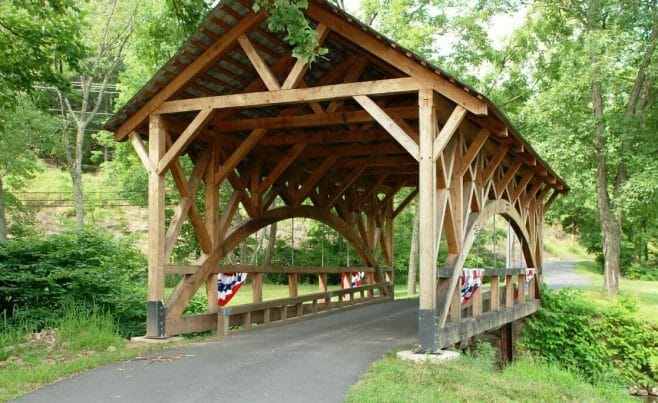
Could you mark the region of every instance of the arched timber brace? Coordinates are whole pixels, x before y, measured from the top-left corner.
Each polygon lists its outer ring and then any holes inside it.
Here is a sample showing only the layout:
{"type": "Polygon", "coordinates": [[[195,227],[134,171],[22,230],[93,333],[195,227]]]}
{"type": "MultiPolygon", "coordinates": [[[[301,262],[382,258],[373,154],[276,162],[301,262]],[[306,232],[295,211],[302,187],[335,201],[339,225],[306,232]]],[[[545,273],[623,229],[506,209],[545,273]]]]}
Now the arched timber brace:
{"type": "MultiPolygon", "coordinates": [[[[264,13],[253,13],[250,0],[222,0],[177,54],[106,125],[118,141],[129,140],[149,175],[148,292],[147,337],[157,337],[216,328],[225,333],[229,327],[289,319],[353,304],[393,298],[393,221],[415,198],[420,205],[420,258],[419,339],[421,351],[434,351],[453,341],[461,313],[456,286],[466,255],[473,244],[474,228],[493,214],[500,214],[511,222],[522,243],[526,264],[541,270],[541,230],[544,212],[568,187],[527,144],[495,106],[476,91],[321,0],[311,0],[306,14],[328,54],[312,66],[295,59],[282,34],[269,33],[264,13]],[[326,292],[326,273],[349,272],[353,268],[271,267],[226,264],[225,257],[249,236],[271,224],[294,217],[312,218],[333,228],[350,243],[363,262],[367,285],[354,289],[326,292]],[[293,285],[288,299],[262,302],[262,275],[273,272],[319,274],[320,293],[298,297],[293,285]],[[216,274],[235,271],[254,273],[254,304],[220,309],[216,302],[216,274]],[[185,223],[189,222],[200,247],[200,254],[185,264],[171,265],[171,257],[185,223]],[[209,310],[203,315],[182,315],[190,299],[205,284],[209,310]],[[165,221],[165,180],[170,174],[177,193],[166,200],[177,200],[171,219],[165,221]],[[171,295],[165,300],[165,275],[183,276],[171,295]],[[442,235],[448,244],[447,257],[438,255],[442,235]],[[183,157],[192,162],[189,172],[184,168],[183,157]],[[197,194],[201,188],[204,193],[201,203],[197,194]],[[439,259],[447,263],[437,268],[439,259]]],[[[510,279],[503,290],[491,289],[489,313],[474,304],[471,311],[485,330],[501,321],[531,312],[537,306],[513,295],[513,280],[523,287],[518,270],[501,274],[510,279]],[[502,310],[498,296],[507,298],[502,310]]]]}

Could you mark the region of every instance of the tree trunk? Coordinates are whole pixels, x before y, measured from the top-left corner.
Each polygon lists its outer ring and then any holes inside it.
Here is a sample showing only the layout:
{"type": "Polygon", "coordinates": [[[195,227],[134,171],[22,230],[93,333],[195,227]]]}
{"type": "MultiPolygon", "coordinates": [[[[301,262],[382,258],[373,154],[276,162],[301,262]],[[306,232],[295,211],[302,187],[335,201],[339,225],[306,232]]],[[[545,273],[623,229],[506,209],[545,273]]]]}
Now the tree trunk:
{"type": "Polygon", "coordinates": [[[83,154],[84,136],[86,127],[78,122],[78,127],[76,131],[76,140],[74,158],[70,173],[72,180],[75,204],[76,224],[81,229],[84,225],[85,214],[83,194],[82,175],[82,164],[83,154]]]}
{"type": "Polygon", "coordinates": [[[0,241],[6,241],[7,237],[6,217],[5,215],[4,192],[2,177],[0,173],[0,241]]]}
{"type": "Polygon", "coordinates": [[[420,222],[419,218],[418,203],[415,204],[412,234],[408,268],[407,291],[408,296],[412,296],[416,294],[416,278],[418,266],[419,252],[419,226],[420,222]]]}
{"type": "Polygon", "coordinates": [[[602,234],[604,261],[604,291],[609,296],[617,295],[619,291],[620,265],[621,228],[610,205],[610,199],[608,191],[608,171],[606,153],[606,146],[607,142],[603,117],[603,99],[600,81],[592,84],[593,113],[596,121],[595,131],[596,137],[595,147],[596,151],[597,173],[597,201],[602,234]]]}
{"type": "Polygon", "coordinates": [[[269,231],[268,242],[267,247],[265,253],[263,265],[266,266],[271,266],[274,250],[276,240],[277,230],[277,223],[275,222],[269,226],[269,231]]]}

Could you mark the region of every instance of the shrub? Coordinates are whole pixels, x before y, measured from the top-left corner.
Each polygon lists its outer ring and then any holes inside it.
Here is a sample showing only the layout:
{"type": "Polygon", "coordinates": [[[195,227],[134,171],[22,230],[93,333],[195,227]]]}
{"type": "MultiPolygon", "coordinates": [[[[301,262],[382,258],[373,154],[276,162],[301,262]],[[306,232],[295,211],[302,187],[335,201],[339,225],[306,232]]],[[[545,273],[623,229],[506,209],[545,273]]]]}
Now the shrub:
{"type": "Polygon", "coordinates": [[[627,278],[640,280],[651,281],[658,281],[658,266],[649,264],[643,265],[639,263],[632,263],[627,269],[625,274],[627,278]]]}
{"type": "Polygon", "coordinates": [[[538,354],[551,363],[558,364],[580,373],[593,382],[608,381],[619,381],[629,384],[653,384],[658,376],[651,364],[654,357],[658,356],[658,330],[640,322],[632,315],[638,307],[631,301],[620,297],[611,307],[602,307],[587,299],[582,292],[571,289],[552,291],[545,289],[543,293],[543,306],[535,315],[528,320],[524,332],[524,344],[526,348],[538,354]]]}
{"type": "Polygon", "coordinates": [[[62,315],[64,306],[71,302],[88,306],[95,306],[110,313],[117,320],[119,332],[125,336],[143,333],[145,320],[145,258],[124,239],[115,239],[110,235],[98,230],[73,230],[43,238],[10,241],[0,244],[0,315],[3,311],[8,318],[7,322],[10,326],[17,323],[28,323],[39,329],[54,322],[62,315]]]}

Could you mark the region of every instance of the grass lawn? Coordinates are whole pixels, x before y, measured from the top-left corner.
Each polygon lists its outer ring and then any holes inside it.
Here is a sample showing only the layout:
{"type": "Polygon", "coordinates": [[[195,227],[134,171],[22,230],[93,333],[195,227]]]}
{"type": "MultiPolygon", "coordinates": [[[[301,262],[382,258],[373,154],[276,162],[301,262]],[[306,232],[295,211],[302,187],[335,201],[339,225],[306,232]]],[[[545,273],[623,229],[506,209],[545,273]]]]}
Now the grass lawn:
{"type": "MultiPolygon", "coordinates": [[[[631,297],[637,300],[639,309],[637,315],[642,320],[653,323],[658,326],[658,282],[654,281],[645,281],[622,278],[620,282],[620,295],[624,296],[631,297]]],[[[583,261],[578,264],[575,269],[577,273],[589,277],[592,281],[593,285],[583,288],[588,296],[604,304],[608,304],[613,301],[604,295],[603,290],[603,275],[598,273],[596,263],[591,261],[583,261]]]]}
{"type": "Polygon", "coordinates": [[[346,402],[426,402],[449,401],[630,401],[635,401],[625,391],[608,385],[592,386],[575,375],[552,366],[535,362],[527,358],[521,358],[500,371],[494,369],[490,360],[466,356],[456,361],[441,364],[413,363],[397,359],[392,353],[374,363],[366,374],[351,388],[346,397],[346,402]]]}

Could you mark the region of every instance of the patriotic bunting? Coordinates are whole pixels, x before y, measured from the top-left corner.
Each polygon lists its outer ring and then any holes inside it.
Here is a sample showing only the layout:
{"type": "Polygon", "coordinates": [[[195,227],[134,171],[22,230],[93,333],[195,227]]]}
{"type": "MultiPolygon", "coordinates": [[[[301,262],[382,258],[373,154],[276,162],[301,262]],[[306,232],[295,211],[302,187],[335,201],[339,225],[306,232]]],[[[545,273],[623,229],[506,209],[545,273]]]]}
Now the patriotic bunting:
{"type": "Polygon", "coordinates": [[[247,273],[219,273],[218,276],[218,306],[225,306],[233,297],[238,291],[241,286],[245,281],[247,277],[247,273]]]}
{"type": "Polygon", "coordinates": [[[532,268],[528,268],[526,269],[525,270],[525,284],[528,285],[529,283],[534,277],[536,273],[536,269],[532,268]]]}
{"type": "Polygon", "coordinates": [[[475,291],[482,285],[482,281],[485,269],[462,269],[462,275],[460,281],[460,285],[461,305],[465,304],[472,296],[475,291]]]}
{"type": "MultiPolygon", "coordinates": [[[[350,275],[350,284],[352,288],[361,286],[365,277],[365,272],[352,272],[350,275]]],[[[342,284],[347,284],[346,278],[347,278],[348,273],[343,273],[342,275],[343,277],[341,283],[342,284]]]]}

